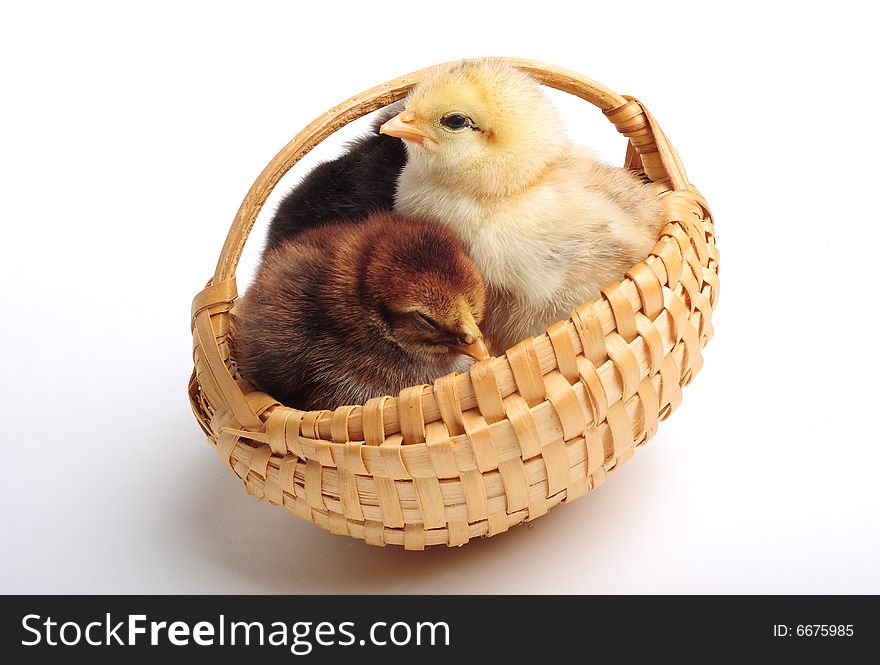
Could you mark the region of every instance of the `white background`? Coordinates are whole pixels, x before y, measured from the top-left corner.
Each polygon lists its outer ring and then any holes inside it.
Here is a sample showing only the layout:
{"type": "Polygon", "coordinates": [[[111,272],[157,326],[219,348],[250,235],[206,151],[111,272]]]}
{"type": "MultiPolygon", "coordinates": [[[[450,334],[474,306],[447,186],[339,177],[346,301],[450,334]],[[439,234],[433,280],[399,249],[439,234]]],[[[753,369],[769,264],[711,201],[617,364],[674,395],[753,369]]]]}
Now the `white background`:
{"type": "MultiPolygon", "coordinates": [[[[847,2],[746,4],[499,2],[467,2],[299,3],[105,3],[8,3],[0,21],[0,117],[2,414],[0,592],[520,593],[880,593],[880,462],[877,297],[877,41],[874,21],[847,2]],[[248,496],[212,451],[192,417],[185,394],[190,365],[189,301],[211,274],[231,218],[252,181],[277,150],[313,118],[352,94],[425,65],[477,55],[516,55],[568,67],[645,101],[679,151],[689,174],[713,207],[722,259],[722,292],[704,368],[657,436],[599,490],[507,534],[453,549],[408,552],[342,539],[248,496]]],[[[564,105],[574,135],[620,164],[625,143],[599,113],[581,101],[564,105]]],[[[262,214],[239,273],[243,287],[267,225],[262,214]]],[[[284,191],[318,158],[311,156],[281,183],[284,191]]],[[[340,141],[331,139],[318,156],[332,157],[340,141]]]]}

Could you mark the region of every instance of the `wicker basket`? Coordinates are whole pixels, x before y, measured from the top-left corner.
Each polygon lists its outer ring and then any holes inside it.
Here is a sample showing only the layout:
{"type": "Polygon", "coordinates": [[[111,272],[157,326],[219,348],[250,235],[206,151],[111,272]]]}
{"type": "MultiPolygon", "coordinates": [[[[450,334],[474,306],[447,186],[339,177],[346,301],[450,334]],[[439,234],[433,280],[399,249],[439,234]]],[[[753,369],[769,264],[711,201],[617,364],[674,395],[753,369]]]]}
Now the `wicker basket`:
{"type": "Polygon", "coordinates": [[[519,343],[503,356],[478,363],[467,374],[444,376],[430,386],[407,387],[396,397],[375,398],[362,405],[306,412],[284,406],[239,378],[231,351],[230,314],[237,293],[234,273],[246,239],[262,205],[281,177],[315,145],[352,120],[402,98],[426,70],[377,86],[338,105],[303,129],[266,167],[247,194],[233,222],[211,281],[194,299],[192,311],[195,368],[188,388],[193,412],[221,458],[244,483],[247,492],[275,504],[334,533],[361,539],[372,545],[396,544],[412,550],[438,544],[461,545],[478,536],[493,536],[597,487],[656,432],[658,420],[665,419],[681,401],[681,390],[702,366],[701,349],[712,335],[710,317],[718,296],[718,256],[710,212],[702,196],[689,184],[677,154],[643,105],[573,72],[526,60],[504,59],[544,83],[593,103],[629,140],[625,165],[666,186],[661,196],[668,220],[650,256],[630,269],[622,281],[608,286],[599,300],[583,305],[539,336],[519,343]]]}

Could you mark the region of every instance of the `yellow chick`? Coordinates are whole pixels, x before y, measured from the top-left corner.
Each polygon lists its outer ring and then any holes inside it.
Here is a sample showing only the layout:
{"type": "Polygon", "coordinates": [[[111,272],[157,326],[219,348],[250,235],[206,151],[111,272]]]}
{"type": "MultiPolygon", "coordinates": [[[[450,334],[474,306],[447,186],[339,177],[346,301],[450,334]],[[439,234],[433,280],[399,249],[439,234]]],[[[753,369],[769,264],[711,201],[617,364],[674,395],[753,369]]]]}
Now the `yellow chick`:
{"type": "Polygon", "coordinates": [[[589,150],[571,143],[557,110],[534,79],[512,67],[494,60],[474,60],[435,70],[411,91],[403,111],[380,126],[380,132],[403,139],[409,156],[398,182],[395,210],[400,214],[444,224],[460,237],[486,281],[488,298],[483,330],[497,354],[523,339],[543,332],[550,323],[568,316],[571,309],[600,295],[600,289],[622,278],[624,271],[646,256],[655,242],[663,219],[656,186],[645,182],[631,172],[599,162],[589,150]]]}

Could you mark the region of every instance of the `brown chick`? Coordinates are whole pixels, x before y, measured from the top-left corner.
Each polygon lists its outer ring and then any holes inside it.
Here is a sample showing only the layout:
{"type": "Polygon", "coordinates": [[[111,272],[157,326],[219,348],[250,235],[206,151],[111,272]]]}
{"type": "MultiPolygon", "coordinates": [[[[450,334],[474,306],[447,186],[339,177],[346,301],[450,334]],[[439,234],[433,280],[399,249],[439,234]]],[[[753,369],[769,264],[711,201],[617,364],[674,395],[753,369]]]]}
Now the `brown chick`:
{"type": "Polygon", "coordinates": [[[524,338],[541,333],[550,323],[568,316],[571,309],[599,296],[600,289],[622,278],[624,271],[646,256],[655,242],[663,219],[657,186],[641,181],[634,173],[598,162],[588,150],[570,143],[556,109],[535,80],[513,67],[494,60],[475,60],[437,69],[410,91],[405,110],[381,126],[380,131],[404,140],[409,157],[398,182],[395,210],[401,214],[432,220],[449,228],[462,240],[487,282],[487,310],[483,329],[494,351],[501,352],[524,338]]]}
{"type": "Polygon", "coordinates": [[[452,234],[435,224],[404,219],[387,212],[378,212],[361,221],[311,229],[283,243],[265,255],[254,280],[240,302],[236,313],[235,350],[240,374],[284,404],[305,409],[331,409],[344,404],[361,404],[372,397],[395,394],[407,386],[430,383],[449,372],[466,370],[473,361],[489,357],[478,325],[484,313],[485,291],[479,271],[452,234]]]}

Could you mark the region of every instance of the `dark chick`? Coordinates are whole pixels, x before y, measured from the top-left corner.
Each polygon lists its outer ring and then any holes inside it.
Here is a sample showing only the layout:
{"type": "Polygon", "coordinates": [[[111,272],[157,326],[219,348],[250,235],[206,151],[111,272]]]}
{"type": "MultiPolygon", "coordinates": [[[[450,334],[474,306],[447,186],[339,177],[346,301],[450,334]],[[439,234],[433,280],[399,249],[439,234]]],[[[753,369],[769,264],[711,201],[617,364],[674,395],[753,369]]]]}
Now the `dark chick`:
{"type": "Polygon", "coordinates": [[[402,105],[395,104],[382,112],[374,122],[369,133],[347,144],[345,153],[334,160],[322,163],[309,172],[295,188],[290,191],[280,203],[270,224],[264,254],[284,240],[313,227],[331,223],[341,223],[365,218],[370,212],[393,209],[397,179],[406,161],[406,152],[404,144],[393,137],[380,134],[377,128],[401,109],[402,105]]]}
{"type": "Polygon", "coordinates": [[[383,211],[358,222],[314,228],[288,240],[266,254],[254,280],[237,307],[235,339],[236,357],[241,375],[286,405],[306,409],[331,409],[344,404],[362,404],[371,397],[396,394],[407,386],[430,383],[451,371],[464,371],[473,361],[489,357],[478,324],[483,318],[485,295],[482,276],[453,235],[435,223],[411,221],[383,211]]]}

